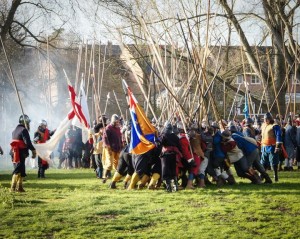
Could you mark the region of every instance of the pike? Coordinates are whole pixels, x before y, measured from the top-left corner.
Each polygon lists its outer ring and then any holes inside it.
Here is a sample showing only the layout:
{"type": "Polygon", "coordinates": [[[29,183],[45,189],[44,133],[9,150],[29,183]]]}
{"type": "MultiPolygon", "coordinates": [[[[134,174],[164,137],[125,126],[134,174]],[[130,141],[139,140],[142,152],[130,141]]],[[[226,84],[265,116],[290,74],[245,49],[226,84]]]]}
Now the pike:
{"type": "MultiPolygon", "coordinates": [[[[139,76],[137,72],[137,71],[141,71],[140,67],[135,65],[137,63],[132,57],[131,59],[131,54],[129,51],[121,41],[120,40],[122,52],[121,59],[122,57],[125,61],[127,65],[131,70],[142,93],[146,101],[148,102],[149,100],[140,82],[139,76]],[[135,68],[139,67],[138,68],[138,69],[135,68]]],[[[149,105],[151,112],[156,120],[157,120],[156,114],[155,113],[150,103],[149,105]]],[[[134,47],[136,46],[134,45],[133,45],[134,47]]]]}
{"type": "Polygon", "coordinates": [[[108,92],[106,99],[105,109],[104,110],[104,114],[106,114],[107,104],[108,106],[108,101],[110,98],[110,92],[108,92]]]}
{"type": "MultiPolygon", "coordinates": [[[[150,34],[147,29],[147,27],[142,17],[140,11],[139,14],[138,18],[140,23],[144,30],[144,33],[147,39],[151,42],[150,46],[158,63],[159,69],[158,67],[159,70],[163,69],[163,65],[161,59],[157,50],[154,46],[155,45],[153,40],[150,34]]],[[[153,68],[145,59],[145,58],[140,52],[135,45],[134,47],[138,52],[139,54],[143,59],[146,63],[151,69],[158,78],[163,85],[167,90],[176,102],[182,111],[188,116],[189,114],[179,102],[179,101],[172,91],[170,89],[162,79],[156,72],[153,68]]],[[[165,71],[164,74],[163,74],[166,79],[168,85],[171,85],[170,81],[165,71]]]]}
{"type": "Polygon", "coordinates": [[[3,50],[8,66],[11,76],[11,79],[13,83],[13,85],[15,89],[21,110],[23,116],[25,128],[28,130],[27,125],[25,121],[25,116],[23,106],[20,98],[19,91],[17,87],[17,86],[13,72],[11,66],[10,62],[7,56],[6,50],[1,36],[0,37],[1,43],[3,50]]]}
{"type": "MultiPolygon", "coordinates": [[[[190,58],[193,64],[193,68],[195,72],[196,75],[198,76],[197,70],[196,70],[193,58],[189,49],[188,43],[184,33],[182,25],[180,21],[179,20],[179,16],[177,13],[177,16],[181,29],[184,39],[186,47],[187,47],[190,58]]],[[[209,95],[212,102],[213,111],[216,119],[218,122],[220,119],[220,117],[218,111],[217,111],[215,102],[213,97],[212,96],[211,92],[209,90],[209,95]]],[[[203,78],[206,84],[208,85],[207,81],[206,76],[207,75],[203,74],[203,78]]],[[[201,69],[202,73],[203,72],[203,68],[201,64],[201,62],[199,65],[201,69]]],[[[201,98],[204,99],[201,91],[199,91],[200,93],[201,98]]],[[[206,108],[207,110],[207,107],[206,108]]]]}
{"type": "Polygon", "coordinates": [[[124,115],[123,114],[119,104],[118,99],[114,90],[113,89],[113,93],[118,107],[120,112],[120,116],[124,115]]]}

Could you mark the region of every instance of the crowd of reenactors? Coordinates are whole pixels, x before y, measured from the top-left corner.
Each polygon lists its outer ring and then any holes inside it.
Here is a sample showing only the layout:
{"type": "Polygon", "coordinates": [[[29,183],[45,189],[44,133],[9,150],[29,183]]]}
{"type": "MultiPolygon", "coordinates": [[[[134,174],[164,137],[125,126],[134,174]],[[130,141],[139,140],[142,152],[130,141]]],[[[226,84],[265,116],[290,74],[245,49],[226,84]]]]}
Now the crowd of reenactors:
{"type": "MultiPolygon", "coordinates": [[[[282,170],[289,171],[294,170],[295,165],[300,170],[300,122],[299,117],[288,117],[287,123],[280,117],[273,117],[270,113],[266,113],[262,118],[247,118],[241,121],[234,120],[229,122],[222,120],[218,122],[202,121],[185,122],[176,116],[162,125],[154,120],[152,122],[156,129],[154,146],[144,154],[131,154],[130,149],[132,122],[124,120],[116,114],[112,115],[110,119],[103,115],[93,122],[87,142],[83,143],[81,129],[71,125],[58,145],[59,159],[58,168],[93,168],[96,176],[104,183],[109,182],[109,188],[116,189],[118,183],[123,182],[123,187],[130,190],[143,188],[154,189],[164,188],[168,192],[174,192],[183,189],[205,188],[209,184],[214,184],[220,187],[226,184],[232,185],[236,183],[233,171],[233,167],[238,177],[248,179],[252,184],[271,183],[279,181],[278,171],[282,170]],[[269,172],[273,173],[271,178],[269,172]]],[[[26,175],[25,168],[25,160],[29,155],[29,150],[32,150],[32,158],[36,157],[34,143],[45,143],[55,131],[48,130],[46,120],[41,121],[34,135],[33,144],[29,137],[30,121],[28,115],[20,115],[18,127],[12,132],[11,153],[14,168],[11,187],[11,191],[24,192],[22,181],[26,175]]],[[[38,178],[45,178],[45,171],[49,166],[47,161],[38,156],[38,178]]]]}

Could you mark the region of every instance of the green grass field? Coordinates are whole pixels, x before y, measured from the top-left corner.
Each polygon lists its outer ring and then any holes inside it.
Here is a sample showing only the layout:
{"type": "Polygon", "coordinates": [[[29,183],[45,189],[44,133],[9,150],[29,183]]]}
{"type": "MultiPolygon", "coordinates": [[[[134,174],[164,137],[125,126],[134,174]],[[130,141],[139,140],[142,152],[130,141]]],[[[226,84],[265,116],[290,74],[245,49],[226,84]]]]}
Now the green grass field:
{"type": "Polygon", "coordinates": [[[0,238],[212,238],[300,238],[300,172],[280,172],[280,182],[269,185],[253,185],[243,179],[237,178],[238,184],[232,186],[226,185],[220,189],[213,185],[209,186],[205,189],[185,190],[168,194],[163,189],[154,191],[144,190],[129,191],[122,189],[122,183],[118,184],[118,189],[114,190],[108,189],[108,183],[104,184],[96,177],[91,169],[60,170],[52,168],[46,171],[47,179],[36,179],[36,170],[27,170],[28,177],[24,185],[26,193],[9,193],[11,175],[9,171],[0,171],[0,238]]]}

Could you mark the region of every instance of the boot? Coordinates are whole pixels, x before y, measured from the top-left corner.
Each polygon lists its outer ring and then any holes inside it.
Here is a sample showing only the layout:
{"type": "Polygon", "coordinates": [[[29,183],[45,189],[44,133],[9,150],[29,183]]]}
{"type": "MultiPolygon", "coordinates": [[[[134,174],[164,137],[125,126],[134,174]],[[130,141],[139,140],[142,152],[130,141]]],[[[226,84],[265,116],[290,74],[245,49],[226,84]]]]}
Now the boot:
{"type": "Polygon", "coordinates": [[[255,174],[252,174],[248,172],[247,174],[246,172],[244,177],[248,179],[253,183],[251,184],[260,184],[262,183],[260,178],[259,176],[255,176],[255,174]]]}
{"type": "Polygon", "coordinates": [[[189,179],[187,183],[187,185],[185,189],[195,189],[193,186],[193,180],[189,179]]]}
{"type": "Polygon", "coordinates": [[[109,186],[110,189],[116,189],[117,187],[116,186],[116,182],[114,181],[112,181],[109,186]]]}
{"type": "Polygon", "coordinates": [[[138,189],[143,189],[149,180],[150,177],[148,175],[144,174],[139,185],[138,184],[138,189]]]}
{"type": "Polygon", "coordinates": [[[110,189],[116,189],[117,187],[116,188],[116,184],[122,177],[123,176],[116,171],[113,177],[112,181],[109,186],[110,189]]]}
{"type": "Polygon", "coordinates": [[[23,186],[23,178],[22,178],[20,173],[18,174],[17,175],[17,182],[16,191],[21,193],[26,191],[24,189],[23,186]]]}
{"type": "Polygon", "coordinates": [[[127,174],[124,180],[124,184],[123,188],[126,189],[127,189],[128,185],[129,187],[129,182],[131,178],[131,175],[127,174]]]}
{"type": "Polygon", "coordinates": [[[127,184],[129,184],[128,181],[124,181],[124,183],[123,188],[126,189],[127,189],[129,185],[127,184]]]}
{"type": "Polygon", "coordinates": [[[160,188],[162,183],[162,180],[163,179],[159,178],[155,186],[155,189],[159,189],[160,188]]]}
{"type": "Polygon", "coordinates": [[[236,183],[235,179],[233,175],[229,175],[227,179],[226,179],[229,185],[232,185],[236,184],[236,183]]]}
{"type": "Polygon", "coordinates": [[[181,187],[184,188],[187,186],[188,179],[186,175],[184,175],[186,174],[182,175],[181,180],[181,187]]]}
{"type": "Polygon", "coordinates": [[[178,192],[179,191],[179,187],[177,178],[176,177],[173,181],[173,186],[172,191],[174,192],[178,192]]]}
{"type": "Polygon", "coordinates": [[[279,181],[278,176],[278,170],[275,166],[273,170],[274,172],[274,178],[275,182],[278,182],[279,181]]]}
{"type": "Polygon", "coordinates": [[[123,176],[119,173],[116,171],[112,179],[113,182],[118,182],[123,176]]]}
{"type": "Polygon", "coordinates": [[[136,173],[135,172],[132,176],[130,184],[127,189],[130,190],[136,189],[135,188],[135,187],[137,183],[140,179],[139,175],[136,173]]]}
{"type": "Polygon", "coordinates": [[[166,186],[166,191],[168,192],[172,192],[171,180],[169,179],[168,178],[165,182],[166,186]]]}
{"type": "Polygon", "coordinates": [[[151,178],[149,185],[148,184],[148,189],[153,189],[151,190],[155,189],[156,184],[160,177],[161,176],[157,173],[154,173],[151,178]]]}
{"type": "Polygon", "coordinates": [[[205,183],[205,179],[203,178],[204,179],[200,179],[202,178],[198,179],[197,183],[197,187],[200,188],[205,188],[206,187],[205,183]]]}
{"type": "Polygon", "coordinates": [[[45,178],[45,169],[43,168],[41,168],[40,172],[41,170],[40,175],[41,178],[45,178]]]}
{"type": "Polygon", "coordinates": [[[261,174],[262,181],[264,178],[265,182],[263,183],[268,184],[272,184],[273,183],[269,175],[267,174],[269,173],[263,172],[261,174]]]}
{"type": "Polygon", "coordinates": [[[107,179],[107,172],[110,170],[105,169],[103,173],[103,175],[102,182],[105,183],[106,183],[107,179]]]}
{"type": "Polygon", "coordinates": [[[205,181],[205,185],[212,185],[212,182],[209,180],[207,174],[204,179],[205,181]]]}
{"type": "Polygon", "coordinates": [[[13,174],[12,179],[10,191],[13,192],[17,191],[16,190],[17,179],[18,179],[16,174],[13,174]]]}
{"type": "Polygon", "coordinates": [[[254,175],[253,175],[255,179],[256,184],[262,184],[261,178],[260,177],[256,171],[254,175]]]}
{"type": "Polygon", "coordinates": [[[42,177],[41,176],[40,167],[38,167],[38,178],[42,177]]]}
{"type": "Polygon", "coordinates": [[[226,182],[222,177],[221,175],[217,177],[217,179],[216,183],[217,187],[221,187],[225,185],[226,183],[226,182]]]}

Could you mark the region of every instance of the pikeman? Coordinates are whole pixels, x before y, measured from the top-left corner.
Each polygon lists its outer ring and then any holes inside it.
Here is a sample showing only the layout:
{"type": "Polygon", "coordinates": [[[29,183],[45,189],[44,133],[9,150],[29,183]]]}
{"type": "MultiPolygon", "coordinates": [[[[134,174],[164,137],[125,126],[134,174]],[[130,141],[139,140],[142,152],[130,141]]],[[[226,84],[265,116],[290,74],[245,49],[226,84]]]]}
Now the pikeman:
{"type": "Polygon", "coordinates": [[[120,119],[118,115],[117,114],[113,114],[111,118],[111,121],[109,125],[107,125],[103,133],[103,147],[104,145],[103,154],[103,166],[104,170],[103,177],[103,183],[105,183],[107,179],[107,178],[111,177],[111,172],[112,168],[117,169],[117,166],[119,158],[120,153],[123,147],[121,130],[120,127],[120,119]]]}
{"type": "Polygon", "coordinates": [[[116,189],[116,184],[121,178],[125,176],[124,183],[124,189],[126,189],[131,178],[134,172],[134,170],[132,160],[132,156],[130,152],[129,151],[130,138],[131,130],[131,126],[130,121],[122,130],[124,139],[126,144],[125,148],[121,151],[117,168],[115,173],[110,184],[109,188],[114,189],[116,189]]]}
{"type": "Polygon", "coordinates": [[[231,164],[233,164],[237,173],[238,176],[249,179],[253,184],[261,184],[261,180],[254,169],[252,167],[252,163],[248,163],[247,159],[244,155],[242,151],[237,145],[236,141],[231,137],[231,132],[228,130],[224,130],[221,135],[222,137],[221,148],[224,153],[226,153],[227,158],[231,164]]]}
{"type": "Polygon", "coordinates": [[[262,154],[261,158],[263,166],[266,168],[270,165],[274,173],[274,178],[276,183],[278,180],[278,171],[279,157],[279,153],[281,150],[282,140],[281,129],[279,125],[275,123],[275,122],[271,114],[269,112],[264,115],[264,123],[263,123],[261,128],[262,132],[261,149],[262,154]]]}
{"type": "Polygon", "coordinates": [[[26,175],[25,166],[25,160],[29,155],[29,150],[33,151],[32,152],[32,158],[36,158],[36,151],[33,145],[32,145],[29,133],[30,127],[30,121],[31,121],[27,115],[24,114],[19,117],[19,123],[15,129],[12,133],[11,152],[13,163],[14,169],[12,179],[11,188],[11,192],[25,192],[23,185],[23,179],[26,175]]]}
{"type": "Polygon", "coordinates": [[[198,173],[196,170],[194,173],[196,177],[197,181],[197,187],[202,188],[206,187],[205,186],[205,171],[207,167],[208,163],[208,158],[206,157],[205,156],[201,146],[201,137],[200,133],[197,132],[198,128],[199,127],[195,124],[193,124],[189,133],[190,138],[190,142],[193,153],[193,156],[195,160],[195,162],[199,162],[199,166],[194,168],[197,170],[198,168],[198,173]]]}
{"type": "Polygon", "coordinates": [[[103,143],[103,134],[107,119],[105,115],[103,115],[98,118],[98,122],[99,123],[95,124],[93,131],[93,141],[94,147],[92,157],[93,163],[95,167],[96,177],[100,179],[102,179],[103,175],[103,165],[102,161],[103,143]]]}
{"type": "MultiPolygon", "coordinates": [[[[166,186],[166,192],[170,192],[178,190],[178,173],[179,163],[181,166],[181,159],[182,155],[181,152],[181,148],[178,136],[173,132],[173,128],[171,124],[168,122],[166,122],[164,131],[162,132],[161,139],[162,150],[160,158],[161,158],[162,174],[162,179],[164,182],[166,186]],[[171,183],[173,179],[175,183],[175,188],[172,188],[172,184],[171,183]]],[[[152,185],[151,181],[149,185],[152,185]]]]}
{"type": "Polygon", "coordinates": [[[199,168],[200,164],[200,160],[199,157],[194,158],[194,157],[191,150],[190,143],[184,129],[183,123],[180,121],[178,122],[177,123],[177,128],[179,132],[179,134],[178,134],[181,150],[183,157],[183,165],[185,165],[188,172],[188,179],[187,184],[185,188],[188,189],[194,189],[193,185],[194,175],[198,173],[199,168]]]}
{"type": "MultiPolygon", "coordinates": [[[[44,143],[51,138],[49,137],[52,136],[54,134],[55,130],[54,131],[50,131],[47,127],[47,123],[45,120],[41,120],[41,121],[36,132],[34,134],[34,143],[38,144],[43,143],[44,143]]],[[[49,166],[48,162],[44,159],[43,159],[38,156],[38,178],[45,178],[45,170],[49,168],[49,166]]]]}
{"type": "Polygon", "coordinates": [[[247,137],[250,137],[255,139],[255,136],[259,134],[259,131],[253,127],[254,122],[251,118],[247,118],[246,120],[245,118],[245,123],[243,129],[243,135],[247,137]]]}

